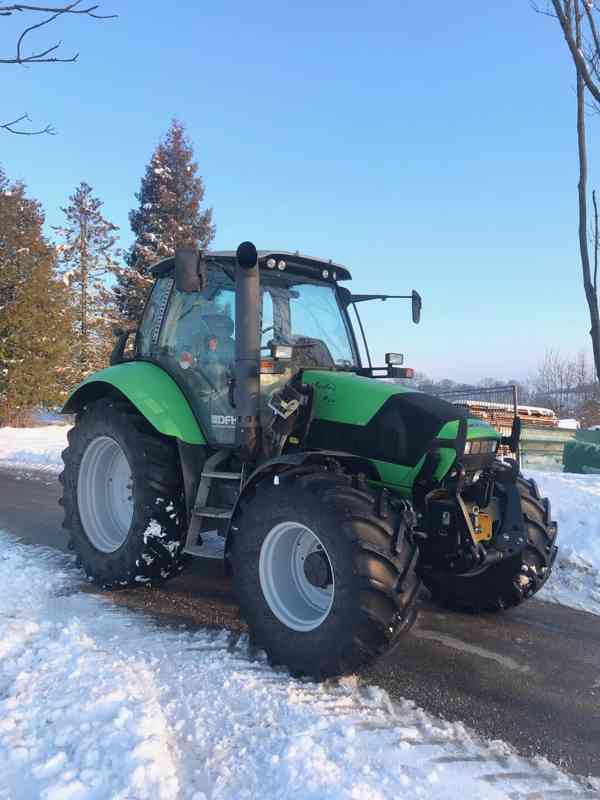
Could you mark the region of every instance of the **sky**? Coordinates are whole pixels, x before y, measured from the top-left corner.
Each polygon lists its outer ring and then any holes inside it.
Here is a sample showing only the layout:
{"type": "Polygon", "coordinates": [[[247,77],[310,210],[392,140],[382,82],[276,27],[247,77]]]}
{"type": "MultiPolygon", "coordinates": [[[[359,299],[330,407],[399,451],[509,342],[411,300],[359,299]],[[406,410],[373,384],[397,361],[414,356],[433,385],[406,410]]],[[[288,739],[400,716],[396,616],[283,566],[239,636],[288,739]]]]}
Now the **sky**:
{"type": "MultiPolygon", "coordinates": [[[[568,356],[590,348],[577,245],[576,187],[577,183],[574,74],[556,21],[533,12],[528,0],[459,3],[376,0],[372,2],[225,2],[209,4],[180,0],[170,4],[153,0],[101,0],[101,11],[119,14],[114,20],[62,19],[31,37],[31,45],[47,45],[60,37],[64,54],[81,51],[77,64],[1,66],[2,122],[28,111],[35,125],[53,124],[56,136],[19,137],[0,132],[0,162],[10,178],[21,178],[46,210],[48,228],[62,221],[61,208],[80,180],[86,180],[104,202],[104,215],[120,227],[123,247],[132,242],[128,219],[146,162],[174,116],[183,121],[193,145],[217,228],[214,249],[232,249],[248,238],[260,249],[279,248],[330,258],[351,268],[353,291],[405,294],[416,288],[424,299],[421,325],[413,326],[407,301],[361,304],[372,351],[380,362],[385,351],[405,352],[407,364],[437,379],[528,378],[550,347],[568,356]]],[[[0,50],[10,52],[23,20],[0,18],[0,50]]],[[[590,141],[596,137],[598,121],[589,117],[590,141]]]]}

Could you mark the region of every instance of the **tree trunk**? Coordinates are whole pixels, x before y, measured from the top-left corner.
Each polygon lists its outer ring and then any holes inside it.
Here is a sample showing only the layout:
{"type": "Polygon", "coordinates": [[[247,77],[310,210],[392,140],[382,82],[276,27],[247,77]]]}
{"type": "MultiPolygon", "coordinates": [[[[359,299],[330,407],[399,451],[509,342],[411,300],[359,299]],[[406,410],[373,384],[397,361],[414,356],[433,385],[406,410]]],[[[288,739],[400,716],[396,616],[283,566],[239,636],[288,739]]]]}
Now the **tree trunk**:
{"type": "MultiPolygon", "coordinates": [[[[588,170],[585,119],[585,82],[579,67],[576,63],[577,93],[577,120],[579,171],[578,193],[579,207],[579,244],[584,286],[585,293],[589,311],[591,325],[590,330],[596,376],[600,381],[600,319],[598,306],[597,287],[591,276],[591,266],[589,250],[587,210],[588,204],[587,193],[588,170]]],[[[575,10],[577,45],[581,47],[581,13],[579,0],[577,0],[575,10]]]]}

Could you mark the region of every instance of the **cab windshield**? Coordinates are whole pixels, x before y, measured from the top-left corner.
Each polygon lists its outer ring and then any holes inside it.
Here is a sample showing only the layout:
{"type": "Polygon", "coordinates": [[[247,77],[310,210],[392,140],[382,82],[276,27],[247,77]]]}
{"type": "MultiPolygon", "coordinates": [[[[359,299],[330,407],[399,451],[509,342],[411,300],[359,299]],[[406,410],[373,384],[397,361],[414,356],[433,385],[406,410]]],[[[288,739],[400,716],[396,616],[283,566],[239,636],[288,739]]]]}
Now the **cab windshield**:
{"type": "Polygon", "coordinates": [[[304,280],[300,283],[295,275],[273,275],[262,272],[261,277],[262,302],[261,345],[266,348],[270,342],[295,346],[294,359],[304,366],[318,366],[330,368],[356,366],[356,361],[346,321],[337,299],[334,287],[304,280]]]}

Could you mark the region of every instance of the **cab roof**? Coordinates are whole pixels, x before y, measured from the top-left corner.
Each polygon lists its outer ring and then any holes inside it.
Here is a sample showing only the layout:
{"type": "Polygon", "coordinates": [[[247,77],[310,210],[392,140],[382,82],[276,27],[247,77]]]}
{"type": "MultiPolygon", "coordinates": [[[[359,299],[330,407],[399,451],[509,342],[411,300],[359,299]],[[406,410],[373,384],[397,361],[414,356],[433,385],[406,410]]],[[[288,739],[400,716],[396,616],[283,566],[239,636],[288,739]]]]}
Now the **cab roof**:
{"type": "MultiPolygon", "coordinates": [[[[351,280],[351,275],[347,268],[330,260],[309,256],[296,252],[281,250],[259,250],[258,255],[259,268],[268,270],[267,261],[272,258],[277,262],[286,261],[286,271],[303,274],[312,278],[330,281],[351,280]],[[327,275],[322,274],[327,270],[327,275]]],[[[235,265],[236,251],[206,251],[203,256],[207,262],[230,262],[235,265]]],[[[160,261],[151,268],[151,273],[156,277],[164,275],[174,268],[174,258],[170,257],[160,261]]]]}

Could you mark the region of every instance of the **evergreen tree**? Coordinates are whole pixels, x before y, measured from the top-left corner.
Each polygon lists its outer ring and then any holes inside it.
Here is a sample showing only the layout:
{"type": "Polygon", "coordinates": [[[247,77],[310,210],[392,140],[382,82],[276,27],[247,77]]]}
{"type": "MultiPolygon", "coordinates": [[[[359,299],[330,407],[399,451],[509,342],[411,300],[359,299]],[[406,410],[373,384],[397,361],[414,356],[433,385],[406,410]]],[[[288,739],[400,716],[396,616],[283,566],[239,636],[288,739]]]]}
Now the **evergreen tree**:
{"type": "Polygon", "coordinates": [[[42,229],[44,218],[39,202],[26,197],[24,184],[19,183],[11,184],[0,168],[0,424],[18,423],[25,417],[29,409],[38,405],[53,405],[64,400],[67,388],[67,369],[72,323],[67,289],[55,272],[56,253],[44,237],[42,229]]]}
{"type": "Polygon", "coordinates": [[[182,124],[174,119],[168,132],[154,152],[141,181],[140,191],[135,195],[140,205],[130,213],[130,224],[136,238],[126,258],[127,267],[122,269],[117,280],[116,295],[120,310],[128,319],[137,321],[142,313],[144,301],[152,281],[148,268],[161,259],[173,255],[177,247],[196,246],[205,249],[214,236],[215,230],[212,221],[212,209],[201,209],[205,191],[202,178],[197,173],[198,165],[193,159],[193,149],[185,134],[182,124]]]}
{"type": "Polygon", "coordinates": [[[92,188],[85,182],[81,182],[69,199],[69,206],[61,208],[66,218],[65,226],[54,228],[63,241],[57,247],[60,255],[60,269],[66,284],[70,287],[75,319],[75,351],[73,355],[73,381],[79,381],[88,374],[108,365],[108,359],[113,343],[110,328],[112,313],[112,292],[108,289],[106,280],[108,276],[114,274],[117,268],[116,256],[117,226],[105,219],[102,213],[103,202],[94,196],[92,188]]]}

